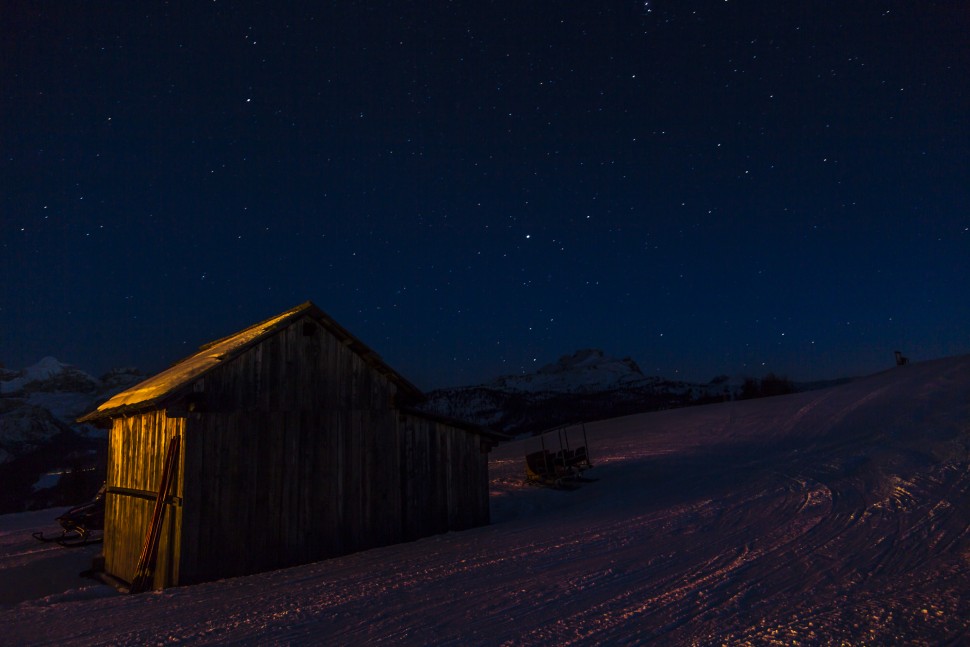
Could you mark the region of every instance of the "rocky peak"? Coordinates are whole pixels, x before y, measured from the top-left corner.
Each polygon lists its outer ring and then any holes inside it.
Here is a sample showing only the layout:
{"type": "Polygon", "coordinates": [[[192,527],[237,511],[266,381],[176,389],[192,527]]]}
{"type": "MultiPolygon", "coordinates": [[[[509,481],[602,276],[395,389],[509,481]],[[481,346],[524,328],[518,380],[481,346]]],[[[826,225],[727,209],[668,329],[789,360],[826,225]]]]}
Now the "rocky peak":
{"type": "Polygon", "coordinates": [[[592,390],[599,391],[622,387],[646,379],[636,363],[630,358],[619,359],[606,355],[601,349],[587,348],[561,357],[555,362],[542,367],[533,374],[505,376],[493,382],[491,386],[526,391],[585,392],[592,390]]]}
{"type": "Polygon", "coordinates": [[[95,378],[71,365],[63,363],[52,357],[45,357],[33,365],[16,372],[5,370],[0,386],[0,393],[5,395],[21,393],[40,392],[60,392],[91,393],[97,391],[101,383],[95,378]]]}
{"type": "Polygon", "coordinates": [[[623,372],[624,368],[631,373],[644,377],[642,372],[634,360],[628,357],[618,359],[607,356],[603,350],[595,348],[579,349],[570,355],[563,355],[554,363],[543,366],[538,370],[537,375],[579,371],[591,371],[603,368],[615,372],[623,372]]]}

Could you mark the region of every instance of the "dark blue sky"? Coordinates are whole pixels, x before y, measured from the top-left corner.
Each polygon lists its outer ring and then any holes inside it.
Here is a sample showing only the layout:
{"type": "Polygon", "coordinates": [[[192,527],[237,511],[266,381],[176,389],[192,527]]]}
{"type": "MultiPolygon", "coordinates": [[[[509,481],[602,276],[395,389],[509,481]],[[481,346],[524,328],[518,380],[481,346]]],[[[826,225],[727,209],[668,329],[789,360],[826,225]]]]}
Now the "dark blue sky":
{"type": "Polygon", "coordinates": [[[146,3],[13,3],[0,24],[0,363],[17,368],[49,354],[94,372],[125,364],[156,371],[207,342],[311,299],[422,388],[477,382],[541,365],[583,346],[634,357],[646,372],[705,381],[720,373],[760,375],[772,370],[802,380],[871,372],[890,365],[897,347],[915,360],[970,351],[970,12],[964,2],[760,2],[739,0],[656,2],[478,2],[146,3]]]}

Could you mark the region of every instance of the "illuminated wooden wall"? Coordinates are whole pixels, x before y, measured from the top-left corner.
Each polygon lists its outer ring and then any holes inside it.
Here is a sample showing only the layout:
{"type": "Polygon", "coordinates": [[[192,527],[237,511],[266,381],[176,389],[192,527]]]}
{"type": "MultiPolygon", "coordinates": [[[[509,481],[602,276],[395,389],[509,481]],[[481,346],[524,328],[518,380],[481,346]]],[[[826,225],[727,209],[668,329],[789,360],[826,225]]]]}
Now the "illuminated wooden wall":
{"type": "Polygon", "coordinates": [[[487,454],[492,442],[475,429],[401,410],[397,401],[397,383],[311,317],[303,316],[194,380],[175,401],[157,403],[157,409],[114,419],[110,435],[104,563],[108,573],[130,582],[146,532],[166,446],[172,434],[181,434],[180,460],[168,501],[154,582],[155,588],[205,581],[299,564],[443,532],[489,523],[487,454]]]}

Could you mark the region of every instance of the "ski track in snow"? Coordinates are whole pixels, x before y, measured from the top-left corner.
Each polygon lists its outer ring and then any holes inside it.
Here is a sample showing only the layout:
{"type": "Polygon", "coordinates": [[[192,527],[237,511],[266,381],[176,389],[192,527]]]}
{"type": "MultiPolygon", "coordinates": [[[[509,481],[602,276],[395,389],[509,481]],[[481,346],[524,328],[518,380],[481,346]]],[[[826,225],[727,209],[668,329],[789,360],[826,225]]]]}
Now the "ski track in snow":
{"type": "MultiPolygon", "coordinates": [[[[6,644],[286,643],[496,645],[693,644],[965,644],[970,638],[970,357],[912,365],[821,392],[649,414],[587,424],[590,453],[598,480],[570,493],[527,486],[522,481],[523,455],[536,447],[537,439],[506,443],[493,451],[490,464],[493,524],[280,571],[135,596],[118,596],[105,586],[58,582],[53,594],[17,604],[0,602],[0,628],[6,644]]],[[[9,588],[53,559],[45,548],[24,539],[43,517],[0,516],[0,585],[9,588]]]]}

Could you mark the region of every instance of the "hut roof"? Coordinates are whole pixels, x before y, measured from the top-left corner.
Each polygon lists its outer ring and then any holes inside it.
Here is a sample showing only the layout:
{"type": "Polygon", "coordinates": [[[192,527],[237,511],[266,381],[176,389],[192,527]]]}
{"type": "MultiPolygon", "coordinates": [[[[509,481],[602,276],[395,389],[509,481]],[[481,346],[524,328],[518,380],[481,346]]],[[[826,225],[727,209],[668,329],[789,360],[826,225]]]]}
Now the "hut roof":
{"type": "Polygon", "coordinates": [[[140,383],[115,395],[101,405],[96,410],[78,418],[78,422],[90,422],[119,416],[129,412],[153,408],[185,391],[194,380],[226,361],[233,359],[249,348],[303,316],[310,317],[339,339],[374,369],[392,381],[404,395],[416,398],[423,398],[422,392],[382,361],[379,355],[354,336],[311,302],[307,302],[227,337],[213,341],[200,347],[199,351],[140,383]]]}

